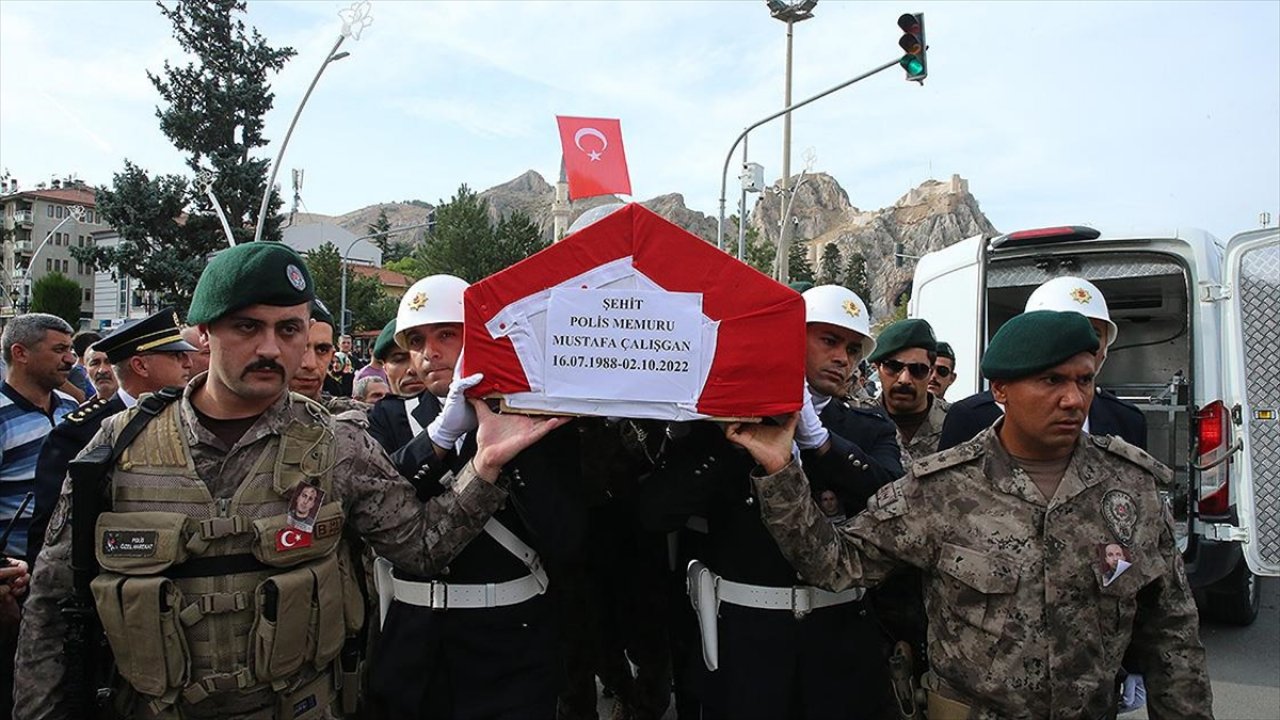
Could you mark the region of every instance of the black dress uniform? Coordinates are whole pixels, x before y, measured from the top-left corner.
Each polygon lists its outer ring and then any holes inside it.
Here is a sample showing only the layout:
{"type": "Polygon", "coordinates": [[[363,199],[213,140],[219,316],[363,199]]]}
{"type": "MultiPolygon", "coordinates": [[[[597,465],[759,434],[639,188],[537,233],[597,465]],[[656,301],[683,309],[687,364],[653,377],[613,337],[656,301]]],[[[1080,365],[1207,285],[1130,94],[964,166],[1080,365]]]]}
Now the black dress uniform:
{"type": "MultiPolygon", "coordinates": [[[[763,719],[812,718],[882,718],[888,712],[881,702],[889,688],[883,638],[865,603],[859,600],[812,610],[799,619],[793,611],[739,606],[722,600],[719,605],[719,669],[702,674],[703,718],[763,719]]],[[[672,444],[651,477],[646,498],[652,520],[669,530],[682,526],[689,515],[703,515],[707,520],[706,554],[701,560],[724,581],[778,589],[802,584],[762,522],[749,479],[755,464],[748,454],[732,445],[714,423],[696,423],[685,440],[672,444]]],[[[821,457],[806,452],[806,465],[854,509],[862,507],[877,488],[901,475],[900,456],[892,423],[832,399],[820,415],[831,433],[831,448],[821,457]]]]}
{"type": "MultiPolygon", "coordinates": [[[[555,608],[557,567],[578,559],[585,530],[576,428],[561,427],[508,463],[501,479],[510,493],[507,503],[492,516],[537,552],[551,576],[548,592],[517,604],[496,607],[435,609],[394,601],[388,609],[370,675],[370,692],[379,711],[390,718],[446,719],[550,720],[555,717],[557,695],[564,681],[555,608]]],[[[529,569],[491,536],[485,532],[472,540],[436,578],[421,578],[395,571],[395,577],[411,581],[479,585],[515,580],[530,575],[529,569]]],[[[440,459],[430,455],[429,468],[411,477],[422,498],[446,492],[440,481],[448,469],[462,467],[475,453],[474,436],[468,433],[460,450],[440,459]]],[[[409,456],[427,457],[431,452],[425,431],[413,442],[391,453],[402,471],[411,467],[409,456]]],[[[425,428],[440,406],[428,392],[417,409],[434,408],[430,415],[414,413],[425,428]]],[[[403,413],[404,403],[387,403],[385,398],[373,411],[391,418],[393,409],[403,413]]],[[[409,432],[406,416],[400,415],[404,437],[409,432]]],[[[394,433],[401,430],[398,424],[389,426],[394,433]]]]}
{"type": "Polygon", "coordinates": [[[116,395],[109,399],[95,397],[70,414],[50,432],[43,445],[37,463],[35,479],[35,504],[29,532],[27,562],[34,572],[35,561],[43,545],[46,530],[66,477],[68,463],[82,451],[97,432],[105,419],[126,409],[125,403],[116,395]]]}
{"type": "MultiPolygon", "coordinates": [[[[1101,388],[1096,388],[1088,419],[1088,433],[1098,435],[1115,435],[1129,443],[1145,450],[1147,445],[1147,431],[1145,417],[1137,407],[1120,399],[1111,392],[1101,388]]],[[[995,403],[991,391],[987,390],[952,403],[942,430],[938,451],[951,448],[976,436],[1003,415],[1001,408],[995,403]]]]}
{"type": "MultiPolygon", "coordinates": [[[[417,401],[413,411],[413,417],[421,428],[425,429],[441,410],[441,400],[426,390],[412,399],[393,395],[388,395],[375,404],[368,417],[369,425],[367,432],[394,458],[395,454],[409,444],[415,435],[409,420],[408,404],[411,399],[417,401]]],[[[414,465],[410,473],[414,472],[422,464],[414,465]]]]}

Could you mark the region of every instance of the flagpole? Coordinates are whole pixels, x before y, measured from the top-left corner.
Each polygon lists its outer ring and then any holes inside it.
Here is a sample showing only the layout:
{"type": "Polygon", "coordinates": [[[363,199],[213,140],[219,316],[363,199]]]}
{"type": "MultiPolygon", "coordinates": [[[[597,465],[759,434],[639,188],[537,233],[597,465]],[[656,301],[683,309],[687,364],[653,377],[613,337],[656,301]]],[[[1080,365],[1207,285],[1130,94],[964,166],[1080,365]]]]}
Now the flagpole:
{"type": "Polygon", "coordinates": [[[899,65],[901,57],[895,57],[894,59],[866,72],[792,105],[786,107],[748,126],[735,140],[726,156],[722,172],[721,190],[719,200],[719,215],[717,233],[717,248],[724,250],[724,231],[728,168],[738,144],[743,142],[751,131],[758,127],[842,89],[892,67],[899,65]]]}

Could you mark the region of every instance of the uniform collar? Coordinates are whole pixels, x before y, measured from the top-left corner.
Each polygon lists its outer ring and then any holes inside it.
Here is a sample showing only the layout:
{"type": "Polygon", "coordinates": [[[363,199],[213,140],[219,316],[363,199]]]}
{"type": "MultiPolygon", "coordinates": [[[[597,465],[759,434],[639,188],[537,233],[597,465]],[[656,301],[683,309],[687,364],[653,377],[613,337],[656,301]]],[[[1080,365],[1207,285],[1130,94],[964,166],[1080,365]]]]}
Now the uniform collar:
{"type": "Polygon", "coordinates": [[[137,403],[137,399],[125,390],[124,386],[119,386],[115,396],[123,403],[126,408],[133,408],[137,403]]]}
{"type": "MultiPolygon", "coordinates": [[[[237,446],[246,446],[264,437],[281,433],[297,411],[295,407],[296,402],[290,392],[286,391],[269,407],[259,416],[254,424],[237,442],[237,446]]],[[[207,381],[207,375],[202,374],[188,383],[183,392],[180,409],[182,420],[190,441],[222,448],[222,442],[198,421],[198,416],[191,402],[192,394],[207,381]]]]}
{"type": "MultiPolygon", "coordinates": [[[[983,464],[983,472],[995,488],[1001,492],[1021,498],[1032,504],[1045,506],[1044,497],[1026,472],[1021,469],[1000,442],[998,433],[1004,421],[1002,417],[989,428],[985,430],[983,464]]],[[[1086,451],[1086,434],[1082,431],[1078,436],[1073,454],[1054,496],[1048,504],[1049,509],[1066,504],[1073,498],[1102,480],[1102,475],[1090,468],[1081,468],[1081,461],[1086,451]]]]}

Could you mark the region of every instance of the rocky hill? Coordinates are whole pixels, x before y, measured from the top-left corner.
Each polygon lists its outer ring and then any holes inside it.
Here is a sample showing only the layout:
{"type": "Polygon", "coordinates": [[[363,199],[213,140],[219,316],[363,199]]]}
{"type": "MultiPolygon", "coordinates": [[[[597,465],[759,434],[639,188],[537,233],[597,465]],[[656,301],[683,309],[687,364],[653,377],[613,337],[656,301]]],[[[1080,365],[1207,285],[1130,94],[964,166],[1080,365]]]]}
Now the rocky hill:
{"type": "MultiPolygon", "coordinates": [[[[829,175],[818,173],[792,178],[792,184],[799,183],[791,214],[795,218],[790,239],[808,243],[810,264],[817,270],[824,247],[833,242],[840,251],[842,269],[851,252],[859,252],[865,257],[870,284],[868,302],[873,318],[884,318],[892,313],[894,305],[910,287],[914,263],[909,261],[897,268],[894,249],[901,243],[903,255],[917,257],[978,234],[994,235],[998,232],[981,210],[963,178],[953,175],[949,181],[929,180],[902,196],[890,207],[865,211],[854,206],[840,184],[829,175]]],[[[765,238],[776,244],[781,211],[778,193],[766,192],[757,201],[749,222],[765,238]]]]}
{"type": "MultiPolygon", "coordinates": [[[[957,175],[946,181],[929,180],[906,193],[890,207],[864,211],[853,205],[846,191],[829,174],[819,173],[793,177],[796,195],[792,211],[795,222],[790,237],[808,245],[811,264],[816,270],[824,247],[833,242],[840,251],[842,269],[850,253],[859,252],[866,258],[871,297],[866,298],[875,319],[888,318],[899,298],[909,289],[914,263],[908,262],[897,268],[894,259],[895,248],[901,243],[903,255],[919,256],[977,234],[998,234],[968,189],[968,182],[957,175]]],[[[556,189],[538,173],[531,170],[508,182],[478,193],[488,202],[493,219],[519,209],[530,217],[550,240],[553,231],[552,206],[556,189]]],[[[333,222],[361,236],[384,209],[393,227],[424,223],[433,205],[419,201],[373,205],[335,217],[299,213],[294,223],[333,222]]],[[[717,217],[688,208],[681,194],[672,193],[645,200],[641,204],[711,243],[715,241],[717,217]]],[[[777,192],[761,193],[748,222],[763,238],[776,245],[781,211],[777,192]]],[[[571,220],[592,207],[619,201],[615,196],[604,196],[573,202],[571,220]]],[[[737,226],[726,222],[726,247],[736,247],[737,226]]]]}

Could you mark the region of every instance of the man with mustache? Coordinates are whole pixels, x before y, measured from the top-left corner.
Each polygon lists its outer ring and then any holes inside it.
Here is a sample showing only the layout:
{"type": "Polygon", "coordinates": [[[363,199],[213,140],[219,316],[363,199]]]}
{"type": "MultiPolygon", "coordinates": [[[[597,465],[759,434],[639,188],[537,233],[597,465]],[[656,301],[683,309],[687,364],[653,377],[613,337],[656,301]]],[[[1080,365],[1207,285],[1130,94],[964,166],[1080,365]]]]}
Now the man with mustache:
{"type": "MultiPolygon", "coordinates": [[[[59,317],[42,313],[32,313],[12,318],[2,332],[3,358],[9,370],[0,388],[0,527],[11,525],[13,530],[1,552],[14,559],[26,556],[30,507],[20,518],[14,519],[27,494],[34,490],[34,478],[40,447],[54,426],[75,409],[77,401],[61,390],[75,361],[70,325],[59,317]]],[[[14,637],[11,619],[0,627],[0,716],[7,717],[13,688],[14,637]]],[[[14,601],[25,591],[25,582],[16,582],[12,587],[14,601]]],[[[7,599],[4,604],[14,611],[18,607],[7,599]]],[[[26,578],[25,568],[14,580],[26,578]]]]}
{"type": "MultiPolygon", "coordinates": [[[[66,477],[68,464],[87,446],[106,419],[137,404],[137,398],[165,387],[183,387],[190,378],[190,353],[196,349],[182,339],[176,312],[170,306],[142,320],[128,323],[97,342],[89,351],[95,356],[102,356],[106,370],[112,374],[118,389],[110,393],[101,393],[69,415],[53,429],[42,447],[37,464],[35,486],[36,493],[27,560],[33,569],[44,541],[45,531],[66,477]]],[[[93,364],[88,364],[92,374],[100,372],[93,364]]]]}
{"type": "Polygon", "coordinates": [[[880,489],[862,514],[836,528],[825,520],[791,451],[793,420],[781,427],[736,425],[727,429],[727,437],[747,448],[759,464],[752,477],[764,520],[781,549],[806,580],[832,590],[874,585],[895,569],[912,566],[924,573],[928,601],[931,675],[928,681],[928,718],[1113,718],[1117,709],[1116,678],[1123,660],[1145,675],[1152,717],[1212,718],[1212,698],[1194,603],[1175,538],[1174,522],[1157,489],[1171,479],[1171,471],[1143,451],[1118,438],[1081,432],[1094,394],[1099,339],[1086,319],[1078,313],[1033,310],[1005,322],[992,340],[980,365],[1005,413],[994,425],[957,447],[915,461],[905,477],[880,489]],[[1132,565],[1110,582],[1097,561],[1099,548],[1114,542],[1123,546],[1132,565]]]}
{"type": "Polygon", "coordinates": [[[209,338],[211,369],[177,394],[165,392],[142,399],[138,408],[109,417],[80,458],[110,461],[110,476],[100,486],[111,507],[96,517],[67,514],[73,493],[99,489],[66,485],[53,514],[21,631],[15,718],[77,718],[69,691],[66,619],[58,605],[88,578],[72,576],[70,550],[94,552],[101,571],[90,580],[93,602],[115,659],[117,709],[124,717],[340,717],[344,706],[354,707],[360,683],[358,648],[365,608],[348,538],[357,538],[393,562],[421,573],[437,572],[474,538],[507,496],[502,469],[521,450],[566,421],[496,415],[479,406],[476,455],[431,500],[423,502],[358,424],[332,417],[319,404],[287,390],[306,348],[314,283],[300,255],[280,242],[246,242],[222,251],[204,268],[187,318],[209,338]],[[298,485],[314,485],[324,494],[311,532],[288,526],[287,510],[298,485]]]}
{"type": "Polygon", "coordinates": [[[931,326],[923,319],[908,319],[896,322],[884,329],[877,338],[876,349],[867,359],[876,366],[882,389],[879,398],[863,404],[893,422],[897,428],[897,436],[904,455],[904,464],[937,451],[937,443],[950,404],[928,392],[928,384],[937,355],[937,343],[931,326]]]}
{"type": "MultiPolygon", "coordinates": [[[[1111,319],[1105,297],[1093,283],[1080,277],[1062,276],[1048,281],[1036,288],[1028,299],[1024,310],[1049,310],[1078,312],[1087,318],[1100,340],[1096,361],[1099,374],[1107,358],[1108,348],[1117,340],[1118,328],[1111,319]]],[[[1095,385],[1095,397],[1090,407],[1084,430],[1093,434],[1115,435],[1142,449],[1147,448],[1147,430],[1145,416],[1137,407],[1119,398],[1113,393],[1095,385]]],[[[938,450],[953,447],[975,436],[999,418],[1002,412],[1001,406],[989,389],[951,404],[939,439],[938,450]]]]}
{"type": "Polygon", "coordinates": [[[948,343],[938,340],[936,352],[937,356],[933,366],[933,370],[928,383],[928,391],[939,399],[945,399],[946,392],[956,379],[955,370],[956,359],[954,350],[948,343]]]}
{"type": "Polygon", "coordinates": [[[92,345],[86,351],[84,357],[84,364],[89,375],[89,379],[95,390],[95,398],[111,399],[118,390],[119,385],[106,354],[92,345]]]}

